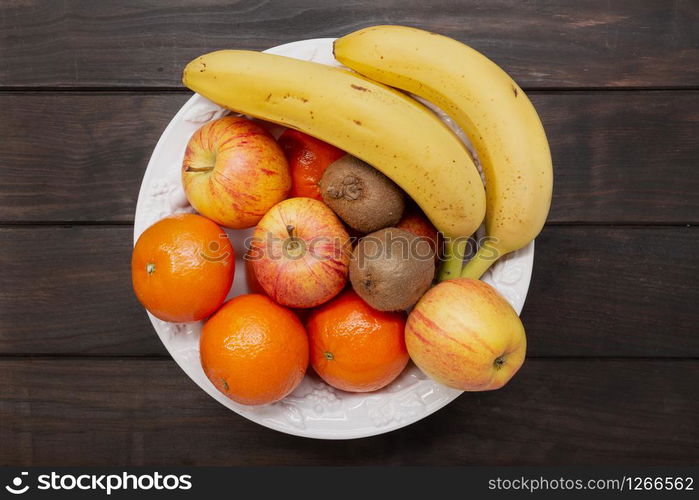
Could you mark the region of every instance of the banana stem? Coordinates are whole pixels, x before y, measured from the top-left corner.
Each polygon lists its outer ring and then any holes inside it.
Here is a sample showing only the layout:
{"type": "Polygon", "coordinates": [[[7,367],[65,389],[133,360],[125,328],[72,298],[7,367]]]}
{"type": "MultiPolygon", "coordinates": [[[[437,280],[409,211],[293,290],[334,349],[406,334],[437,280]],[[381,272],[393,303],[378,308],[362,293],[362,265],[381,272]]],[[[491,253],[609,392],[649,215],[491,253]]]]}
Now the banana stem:
{"type": "Polygon", "coordinates": [[[444,261],[441,266],[438,276],[438,281],[442,281],[459,277],[461,273],[463,265],[464,252],[468,241],[461,238],[455,240],[450,238],[445,238],[444,249],[444,261]]]}
{"type": "Polygon", "coordinates": [[[463,268],[460,275],[465,278],[480,279],[483,275],[497,259],[497,254],[493,256],[493,247],[486,246],[482,246],[474,256],[463,268]]]}

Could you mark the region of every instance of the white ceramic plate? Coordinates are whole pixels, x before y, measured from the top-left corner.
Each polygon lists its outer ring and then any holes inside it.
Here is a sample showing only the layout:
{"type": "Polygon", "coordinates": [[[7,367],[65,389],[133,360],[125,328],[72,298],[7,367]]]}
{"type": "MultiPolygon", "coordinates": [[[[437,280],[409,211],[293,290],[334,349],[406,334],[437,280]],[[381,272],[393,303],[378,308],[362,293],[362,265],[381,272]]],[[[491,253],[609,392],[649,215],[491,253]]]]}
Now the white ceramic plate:
{"type": "MultiPolygon", "coordinates": [[[[173,358],[191,379],[212,397],[238,414],[262,425],[289,434],[322,439],[351,439],[385,433],[418,421],[445,406],[462,393],[433,382],[411,363],[400,377],[384,389],[369,394],[354,394],[332,389],[311,372],[291,395],[279,402],[261,407],[248,407],[235,403],[219,393],[206,377],[200,365],[198,342],[202,323],[175,324],[164,322],[148,314],[159,337],[173,358]]],[[[205,123],[226,114],[224,110],[196,93],[177,113],[159,139],[144,176],[139,194],[135,217],[134,242],[147,227],[164,217],[175,213],[193,211],[185,196],[180,178],[180,170],[186,144],[193,132],[205,123]]],[[[498,261],[484,279],[496,287],[519,313],[523,307],[532,271],[534,243],[498,261]]],[[[332,39],[314,39],[290,43],[270,49],[266,52],[338,66],[332,54],[332,39]]],[[[232,231],[228,232],[236,253],[235,281],[229,296],[235,296],[247,292],[245,273],[243,240],[252,230],[232,231]]],[[[442,113],[436,110],[445,121],[467,142],[462,132],[442,113]]]]}

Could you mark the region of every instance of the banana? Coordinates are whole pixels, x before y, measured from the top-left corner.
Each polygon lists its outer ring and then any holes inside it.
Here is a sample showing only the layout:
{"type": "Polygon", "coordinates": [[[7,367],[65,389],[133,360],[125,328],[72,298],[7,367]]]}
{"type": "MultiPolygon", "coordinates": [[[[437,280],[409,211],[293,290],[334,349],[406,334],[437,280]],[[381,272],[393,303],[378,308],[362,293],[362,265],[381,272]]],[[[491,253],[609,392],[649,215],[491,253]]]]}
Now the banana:
{"type": "Polygon", "coordinates": [[[486,242],[462,270],[462,277],[480,278],[498,257],[523,247],[536,237],[544,225],[551,203],[553,176],[550,152],[543,126],[531,102],[517,84],[497,65],[475,50],[453,39],[418,29],[400,26],[374,26],[357,31],[336,40],[333,53],[338,61],[361,74],[382,83],[408,91],[437,105],[453,118],[473,143],[484,172],[486,188],[486,242]]]}
{"type": "Polygon", "coordinates": [[[477,169],[460,140],[435,114],[421,104],[399,92],[343,69],[281,56],[249,51],[223,50],[200,56],[184,68],[183,82],[187,87],[225,108],[300,130],[334,145],[372,165],[394,181],[415,200],[438,230],[451,237],[469,237],[483,221],[485,209],[485,193],[477,169]]]}

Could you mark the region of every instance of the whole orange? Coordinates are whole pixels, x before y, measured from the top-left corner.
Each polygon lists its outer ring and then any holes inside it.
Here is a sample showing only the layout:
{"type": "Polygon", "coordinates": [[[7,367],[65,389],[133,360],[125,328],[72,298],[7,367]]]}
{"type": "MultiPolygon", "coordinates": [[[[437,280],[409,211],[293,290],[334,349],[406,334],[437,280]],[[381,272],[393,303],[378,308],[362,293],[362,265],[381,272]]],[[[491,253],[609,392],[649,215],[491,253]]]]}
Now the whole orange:
{"type": "Polygon", "coordinates": [[[309,348],[306,332],[301,322],[291,310],[277,304],[264,295],[248,294],[233,298],[205,323],[200,336],[200,358],[204,372],[218,390],[236,402],[247,405],[262,405],[282,399],[296,388],[303,378],[308,364],[309,348]]]}
{"type": "Polygon", "coordinates": [[[390,383],[402,372],[409,360],[404,339],[405,315],[401,312],[379,312],[370,307],[353,290],[347,290],[336,298],[313,311],[307,321],[307,327],[311,349],[311,364],[320,377],[333,387],[350,392],[367,392],[379,389],[390,383]]]}
{"type": "Polygon", "coordinates": [[[179,214],[162,219],[145,230],[137,241],[132,254],[132,282],[137,298],[146,309],[161,320],[173,322],[187,322],[205,319],[218,309],[224,301],[233,281],[234,271],[234,252],[226,234],[217,224],[206,218],[195,214],[179,214]]]}

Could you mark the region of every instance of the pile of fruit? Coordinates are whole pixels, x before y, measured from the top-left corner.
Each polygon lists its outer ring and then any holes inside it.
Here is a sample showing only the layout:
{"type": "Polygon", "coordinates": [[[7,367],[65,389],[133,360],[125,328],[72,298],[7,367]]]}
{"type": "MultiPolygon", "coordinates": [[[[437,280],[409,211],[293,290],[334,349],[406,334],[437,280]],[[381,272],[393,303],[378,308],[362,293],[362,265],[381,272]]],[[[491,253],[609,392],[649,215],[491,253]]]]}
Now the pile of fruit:
{"type": "Polygon", "coordinates": [[[508,75],[480,53],[452,39],[413,28],[376,25],[335,40],[334,57],[353,71],[264,53],[228,50],[203,55],[185,66],[182,82],[190,89],[235,113],[205,124],[189,139],[182,165],[182,181],[187,198],[198,214],[181,214],[165,218],[148,228],[138,239],[132,256],[132,278],[136,295],[147,310],[165,322],[205,321],[200,338],[200,358],[205,373],[218,390],[240,404],[259,405],[277,401],[296,389],[309,365],[328,384],[343,391],[368,392],[387,386],[411,361],[437,382],[466,391],[494,390],[506,384],[525,361],[525,331],[515,311],[497,291],[479,279],[498,257],[527,245],[541,230],[550,206],[552,183],[551,157],[543,127],[529,99],[508,75]],[[223,228],[255,228],[244,257],[249,293],[225,301],[234,279],[234,250],[223,228]],[[486,189],[471,154],[453,132],[428,108],[404,91],[424,99],[443,109],[468,135],[482,168],[486,189]],[[465,252],[483,221],[488,235],[477,242],[475,253],[464,265],[465,252]]]}

